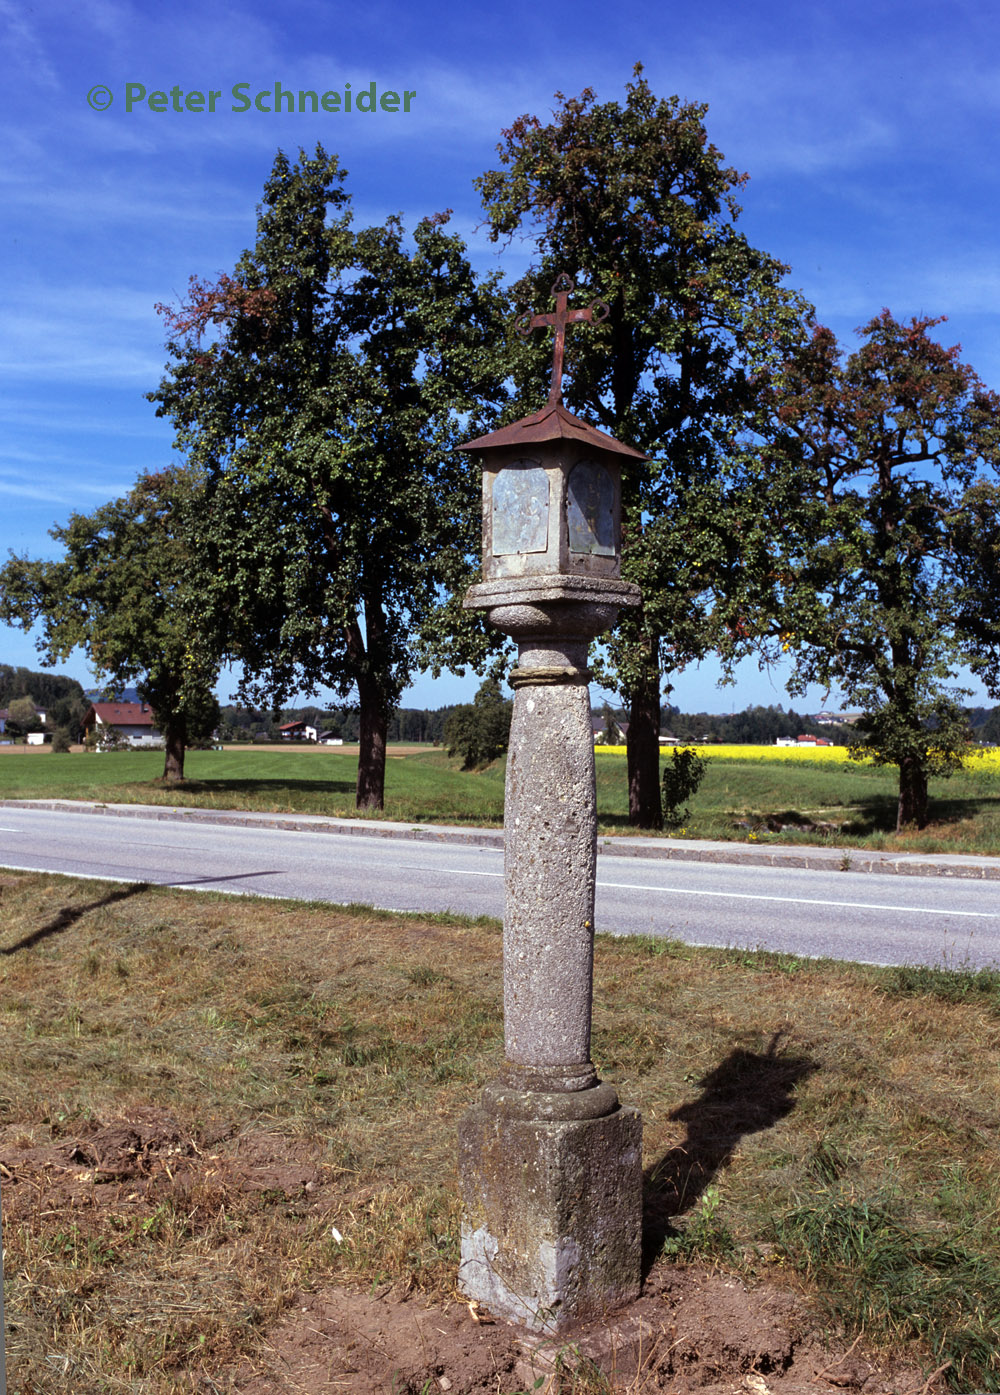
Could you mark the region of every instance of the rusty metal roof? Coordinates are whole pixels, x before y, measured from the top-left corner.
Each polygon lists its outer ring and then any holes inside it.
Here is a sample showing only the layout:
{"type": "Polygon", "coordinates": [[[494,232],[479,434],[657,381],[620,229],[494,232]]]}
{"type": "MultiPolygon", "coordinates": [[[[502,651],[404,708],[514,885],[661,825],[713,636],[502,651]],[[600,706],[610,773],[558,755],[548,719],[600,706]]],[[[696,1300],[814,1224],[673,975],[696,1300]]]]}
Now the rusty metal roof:
{"type": "Polygon", "coordinates": [[[649,459],[644,453],[623,443],[572,414],[561,404],[549,403],[538,412],[487,435],[463,444],[456,449],[466,451],[476,451],[501,447],[527,445],[560,439],[577,441],[599,449],[639,460],[649,459]]]}

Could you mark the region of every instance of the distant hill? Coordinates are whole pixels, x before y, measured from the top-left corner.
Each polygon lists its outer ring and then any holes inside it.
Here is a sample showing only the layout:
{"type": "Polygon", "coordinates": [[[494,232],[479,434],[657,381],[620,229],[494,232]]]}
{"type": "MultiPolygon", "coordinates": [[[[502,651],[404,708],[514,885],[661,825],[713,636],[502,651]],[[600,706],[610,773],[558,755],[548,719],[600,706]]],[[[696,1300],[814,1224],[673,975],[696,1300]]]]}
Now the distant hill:
{"type": "Polygon", "coordinates": [[[135,687],[125,687],[114,692],[110,698],[106,697],[106,690],[102,688],[92,688],[83,690],[84,697],[91,703],[108,700],[123,703],[138,703],[142,701],[135,687]]]}

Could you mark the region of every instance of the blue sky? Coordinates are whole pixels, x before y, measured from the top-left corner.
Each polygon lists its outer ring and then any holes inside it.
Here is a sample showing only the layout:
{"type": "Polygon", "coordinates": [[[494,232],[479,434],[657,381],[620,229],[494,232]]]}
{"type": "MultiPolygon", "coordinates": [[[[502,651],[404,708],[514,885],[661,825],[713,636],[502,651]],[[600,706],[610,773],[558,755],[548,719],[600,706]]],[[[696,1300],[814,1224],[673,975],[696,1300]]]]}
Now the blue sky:
{"type": "MultiPolygon", "coordinates": [[[[497,266],[497,251],[481,231],[473,177],[493,165],[500,130],[525,111],[547,116],[556,90],[572,96],[588,85],[603,99],[620,99],[637,59],[656,93],[709,103],[708,132],[729,163],[750,174],[740,223],[752,241],[791,265],[790,277],[843,339],[885,305],[897,315],[948,315],[940,331],[992,387],[1000,387],[1000,271],[996,254],[1000,175],[1000,9],[963,0],[845,3],[821,7],[714,0],[660,6],[514,3],[477,7],[389,0],[347,5],[309,0],[151,5],[0,0],[0,52],[4,53],[0,131],[0,550],[53,555],[47,528],[126,491],[140,472],[171,460],[172,432],[143,398],[163,373],[163,329],[153,304],[179,298],[193,273],[210,278],[231,267],[254,236],[255,208],[276,150],[325,145],[346,165],[359,226],[400,211],[407,222],[450,206],[481,270],[497,266]],[[374,81],[378,90],[414,91],[409,113],[233,111],[232,87],[359,91],[374,81]],[[124,109],[127,82],[152,91],[221,92],[214,111],[124,109]],[[87,94],[100,85],[112,94],[107,110],[92,110],[87,94]]],[[[744,666],[737,688],[717,690],[712,664],[678,677],[673,700],[686,709],[737,710],[752,702],[789,702],[781,677],[744,666]]],[[[426,707],[469,698],[477,682],[423,679],[405,701],[426,707]]],[[[38,666],[31,639],[0,626],[0,662],[38,666]]],[[[515,248],[498,263],[514,276],[525,266],[515,248]]],[[[88,681],[83,658],[67,670],[88,681]]],[[[822,694],[795,705],[815,709],[822,694]]]]}

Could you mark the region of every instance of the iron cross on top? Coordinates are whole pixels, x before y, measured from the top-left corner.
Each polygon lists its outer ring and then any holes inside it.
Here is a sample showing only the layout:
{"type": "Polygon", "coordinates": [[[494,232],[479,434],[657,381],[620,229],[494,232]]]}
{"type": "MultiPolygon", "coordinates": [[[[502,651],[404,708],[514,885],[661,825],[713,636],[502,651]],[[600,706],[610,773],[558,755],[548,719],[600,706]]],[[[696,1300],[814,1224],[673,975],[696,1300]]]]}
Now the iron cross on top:
{"type": "Polygon", "coordinates": [[[551,381],[548,401],[549,405],[560,405],[562,400],[562,379],[566,328],[568,324],[582,322],[601,323],[610,312],[610,307],[598,297],[585,309],[569,309],[568,304],[569,295],[574,289],[574,283],[566,273],[562,273],[552,285],[551,292],[556,302],[556,311],[548,313],[532,315],[528,312],[520,316],[515,323],[518,332],[526,339],[534,328],[552,326],[555,330],[555,338],[551,381]]]}

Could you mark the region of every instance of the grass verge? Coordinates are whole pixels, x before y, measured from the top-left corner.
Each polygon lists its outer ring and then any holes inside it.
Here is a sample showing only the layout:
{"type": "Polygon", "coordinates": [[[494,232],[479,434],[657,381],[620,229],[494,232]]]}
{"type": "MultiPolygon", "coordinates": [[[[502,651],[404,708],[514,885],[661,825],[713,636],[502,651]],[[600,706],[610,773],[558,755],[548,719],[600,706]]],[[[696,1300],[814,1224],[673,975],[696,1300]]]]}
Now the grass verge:
{"type": "MultiPolygon", "coordinates": [[[[690,820],[679,836],[719,840],[831,845],[882,850],[1000,855],[1000,774],[995,763],[977,762],[948,780],[932,781],[932,823],[926,830],[895,834],[898,784],[893,771],[836,760],[771,758],[764,747],[753,760],[713,756],[709,747],[708,775],[690,802],[690,820]]],[[[161,786],[162,755],[154,752],[121,752],[102,756],[37,754],[0,759],[0,795],[15,798],[59,798],[360,817],[354,806],[357,755],[336,750],[260,750],[248,748],[190,753],[185,766],[189,777],[181,788],[161,786]]],[[[385,810],[368,818],[500,827],[503,816],[504,762],[478,772],[464,772],[441,751],[403,747],[388,757],[385,810]]],[[[622,754],[596,753],[598,815],[604,832],[629,833],[625,763],[622,754]]]]}
{"type": "MultiPolygon", "coordinates": [[[[329,1282],[453,1297],[459,1225],[454,1156],[457,1121],[502,1060],[500,936],[494,923],[80,882],[50,876],[5,874],[0,885],[0,1018],[6,1061],[0,1096],[8,1360],[13,1388],[27,1395],[55,1388],[154,1395],[221,1388],[298,1289],[329,1282]]],[[[647,1258],[706,1259],[807,1286],[839,1324],[924,1356],[928,1370],[948,1360],[955,1390],[1000,1390],[996,1335],[1000,1269],[1000,976],[870,969],[761,953],[696,950],[671,941],[601,939],[596,954],[594,1060],[645,1117],[647,1258]]]]}

